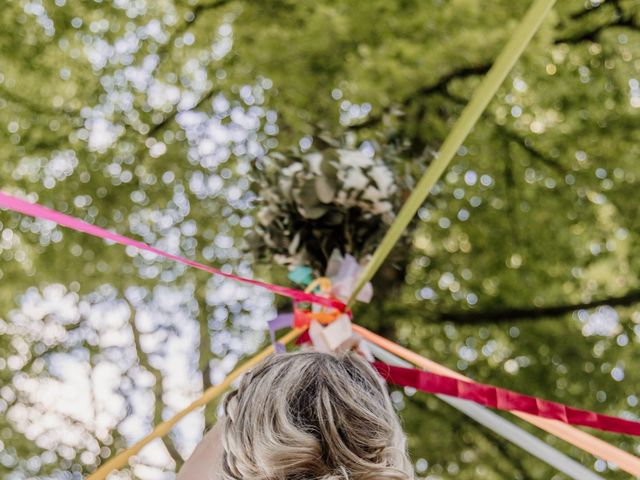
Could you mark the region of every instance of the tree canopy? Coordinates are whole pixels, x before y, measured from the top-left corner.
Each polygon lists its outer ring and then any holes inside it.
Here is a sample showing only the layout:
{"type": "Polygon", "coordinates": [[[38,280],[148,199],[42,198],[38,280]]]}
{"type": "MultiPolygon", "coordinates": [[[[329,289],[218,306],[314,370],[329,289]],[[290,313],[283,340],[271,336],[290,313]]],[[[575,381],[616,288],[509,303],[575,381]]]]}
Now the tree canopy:
{"type": "MultiPolygon", "coordinates": [[[[287,269],[272,250],[258,254],[249,242],[260,226],[268,158],[291,163],[308,154],[350,148],[384,162],[397,189],[396,207],[425,169],[473,91],[526,10],[529,2],[458,0],[335,1],[133,0],[8,0],[0,16],[0,172],[2,190],[224,270],[287,284],[287,269]]],[[[640,346],[639,214],[640,5],[634,0],[559,1],[463,146],[374,283],[374,300],[355,308],[356,321],[477,380],[580,407],[637,419],[640,346]]],[[[265,343],[266,320],[287,303],[261,291],[3,210],[0,221],[0,477],[9,479],[80,478],[224,377],[241,358],[265,343]]],[[[396,391],[392,397],[403,418],[418,476],[431,479],[559,479],[563,476],[431,396],[396,391]]],[[[215,404],[187,418],[169,436],[145,449],[118,478],[172,478],[217,413],[215,404]]],[[[627,478],[625,473],[527,425],[522,426],[608,478],[627,478]]],[[[627,451],[640,455],[640,442],[624,436],[597,434],[627,451]]],[[[298,241],[308,246],[318,238],[312,221],[298,241]]],[[[325,222],[326,236],[343,224],[325,222]]]]}

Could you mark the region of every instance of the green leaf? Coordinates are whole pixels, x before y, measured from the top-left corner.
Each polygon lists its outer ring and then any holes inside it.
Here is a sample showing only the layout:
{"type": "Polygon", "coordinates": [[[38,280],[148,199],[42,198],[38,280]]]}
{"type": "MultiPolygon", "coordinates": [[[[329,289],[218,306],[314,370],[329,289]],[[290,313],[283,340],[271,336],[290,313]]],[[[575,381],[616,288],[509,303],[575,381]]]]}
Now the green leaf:
{"type": "Polygon", "coordinates": [[[323,176],[319,176],[315,178],[314,186],[316,194],[319,200],[323,203],[328,204],[332,202],[335,197],[337,190],[337,181],[329,177],[323,176]]]}

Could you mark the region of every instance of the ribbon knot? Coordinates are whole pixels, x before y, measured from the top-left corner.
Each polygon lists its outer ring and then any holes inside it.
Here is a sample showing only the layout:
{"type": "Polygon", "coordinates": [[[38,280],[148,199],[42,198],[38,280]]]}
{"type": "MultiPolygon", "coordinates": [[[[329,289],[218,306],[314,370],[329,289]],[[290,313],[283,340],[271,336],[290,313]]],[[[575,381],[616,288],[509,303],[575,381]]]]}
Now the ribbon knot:
{"type": "MultiPolygon", "coordinates": [[[[274,319],[268,322],[268,326],[272,342],[276,351],[281,352],[285,351],[284,345],[277,341],[275,335],[277,331],[288,327],[309,329],[313,321],[325,326],[334,322],[343,315],[347,316],[350,322],[352,315],[351,310],[346,307],[342,308],[330,307],[304,302],[294,301],[292,313],[286,313],[280,314],[274,319]]],[[[313,293],[320,297],[335,300],[332,291],[332,281],[326,277],[320,277],[310,282],[305,289],[305,293],[313,293]]]]}

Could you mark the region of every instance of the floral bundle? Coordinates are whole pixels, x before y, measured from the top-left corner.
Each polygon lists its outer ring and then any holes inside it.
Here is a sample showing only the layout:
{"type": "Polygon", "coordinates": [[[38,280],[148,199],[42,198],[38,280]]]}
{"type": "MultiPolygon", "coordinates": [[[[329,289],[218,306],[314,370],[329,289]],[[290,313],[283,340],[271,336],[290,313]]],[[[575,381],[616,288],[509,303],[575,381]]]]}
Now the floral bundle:
{"type": "Polygon", "coordinates": [[[394,174],[382,158],[355,149],[327,148],[322,150],[288,155],[272,154],[261,162],[255,185],[258,199],[257,226],[250,240],[251,245],[261,258],[272,258],[282,265],[309,265],[321,272],[325,269],[331,253],[336,249],[343,254],[350,254],[362,261],[367,255],[371,254],[393,219],[399,202],[399,192],[394,174]]]}

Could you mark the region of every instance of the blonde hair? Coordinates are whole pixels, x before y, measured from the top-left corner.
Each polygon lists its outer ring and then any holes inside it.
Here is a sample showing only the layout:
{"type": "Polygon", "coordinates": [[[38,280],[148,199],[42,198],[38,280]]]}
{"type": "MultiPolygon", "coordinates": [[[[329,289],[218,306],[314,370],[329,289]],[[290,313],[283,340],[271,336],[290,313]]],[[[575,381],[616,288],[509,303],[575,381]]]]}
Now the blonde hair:
{"type": "Polygon", "coordinates": [[[406,438],[385,387],[377,374],[367,362],[356,354],[329,354],[314,352],[273,355],[246,375],[237,390],[228,394],[224,402],[225,416],[220,420],[223,424],[223,458],[222,479],[283,480],[367,480],[380,479],[407,480],[413,478],[412,467],[406,452],[406,438]]]}

